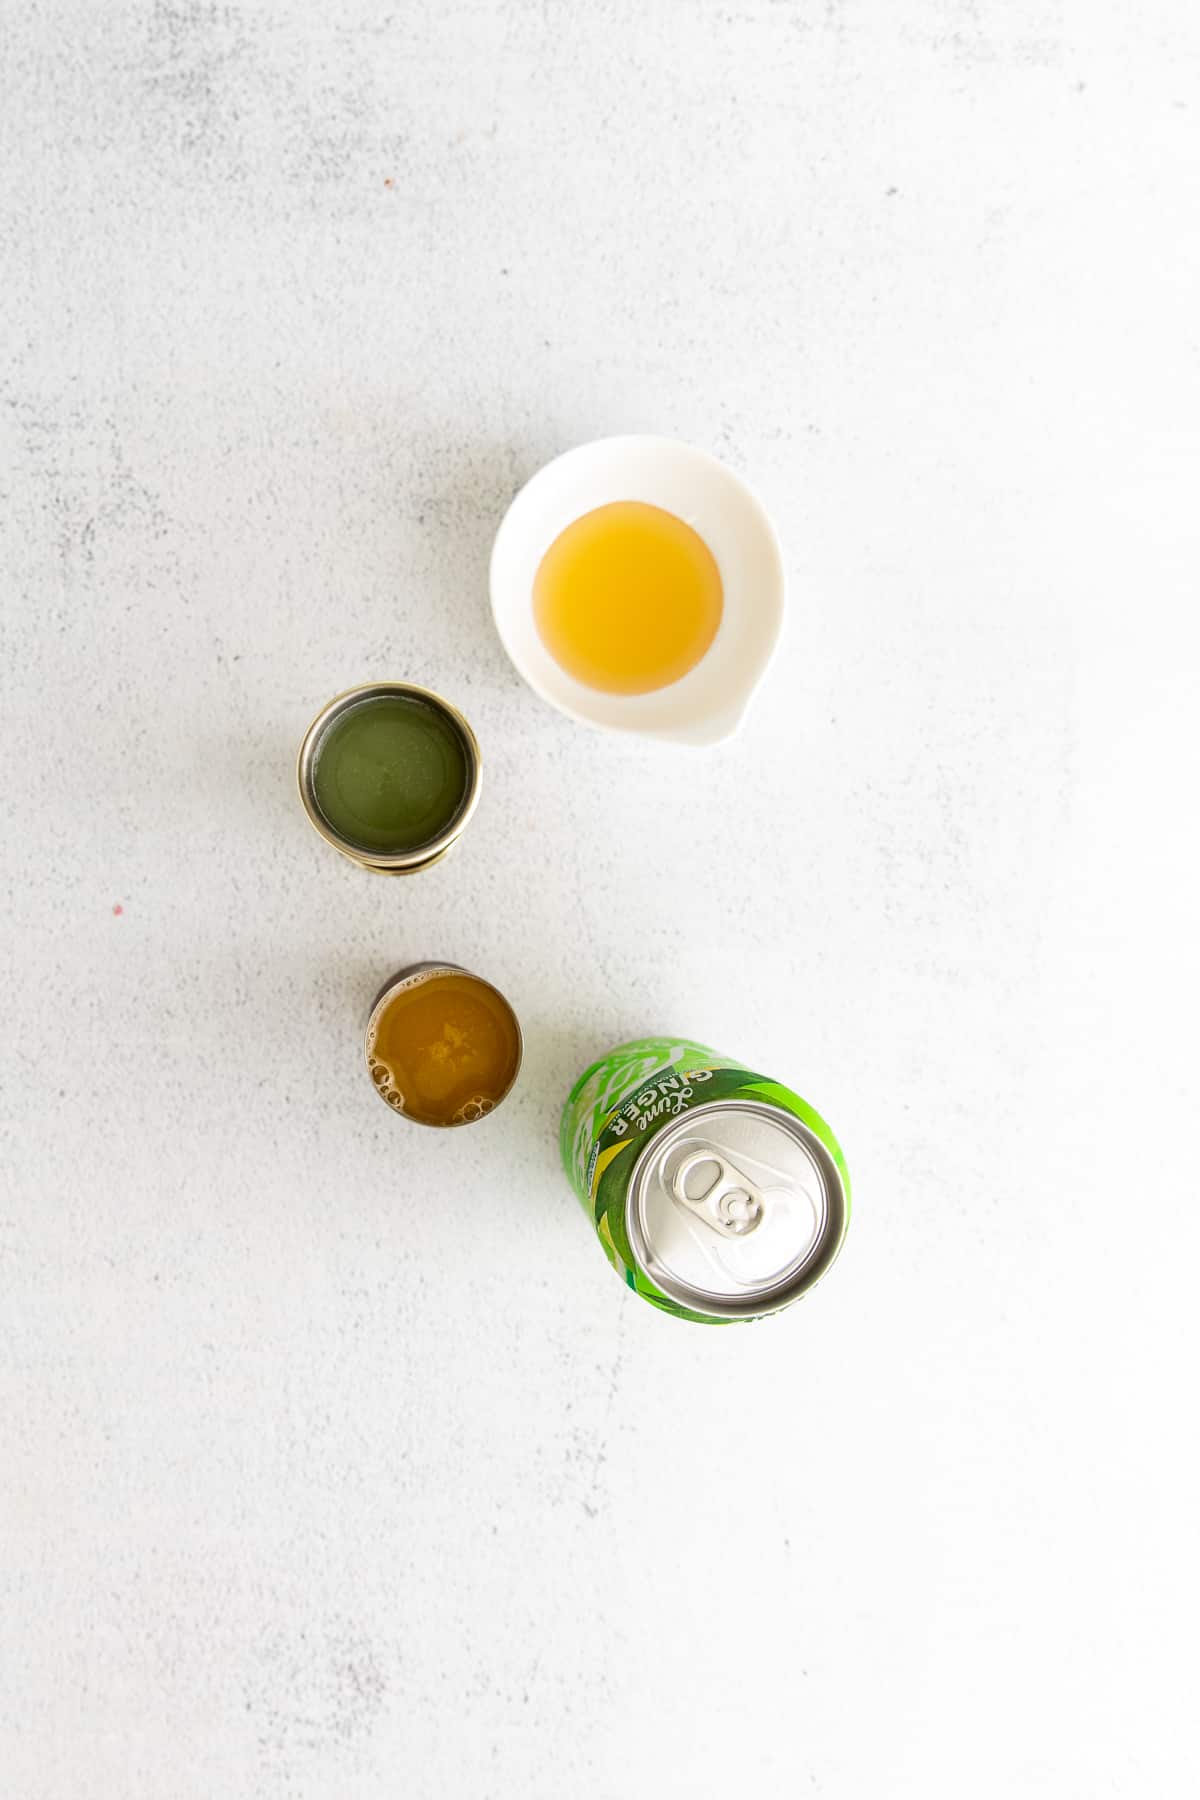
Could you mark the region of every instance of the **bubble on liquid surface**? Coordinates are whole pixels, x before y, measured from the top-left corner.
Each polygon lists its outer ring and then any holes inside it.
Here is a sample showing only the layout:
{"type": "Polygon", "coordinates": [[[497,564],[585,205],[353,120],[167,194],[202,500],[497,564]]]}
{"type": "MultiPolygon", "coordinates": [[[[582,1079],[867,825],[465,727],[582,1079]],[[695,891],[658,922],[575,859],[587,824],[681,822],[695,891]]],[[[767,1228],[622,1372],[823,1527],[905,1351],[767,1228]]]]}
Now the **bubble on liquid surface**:
{"type": "Polygon", "coordinates": [[[450,1123],[455,1125],[466,1123],[476,1122],[492,1110],[495,1103],[493,1099],[477,1094],[461,1104],[452,1117],[450,1123]]]}

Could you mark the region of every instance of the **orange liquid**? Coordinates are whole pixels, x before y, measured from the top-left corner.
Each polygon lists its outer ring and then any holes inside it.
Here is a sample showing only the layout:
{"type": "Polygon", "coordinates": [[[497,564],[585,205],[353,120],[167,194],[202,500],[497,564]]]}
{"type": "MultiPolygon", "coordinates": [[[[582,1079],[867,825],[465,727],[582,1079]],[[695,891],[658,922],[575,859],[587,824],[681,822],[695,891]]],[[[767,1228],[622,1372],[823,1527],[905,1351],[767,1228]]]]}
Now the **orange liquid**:
{"type": "Polygon", "coordinates": [[[706,543],[688,524],[664,509],[638,501],[620,501],[592,510],[569,525],[546,551],[534,579],[533,598],[535,621],[546,648],[564,670],[587,687],[614,694],[640,694],[663,688],[687,674],[709,650],[723,615],[723,590],[719,568],[706,543]]]}
{"type": "Polygon", "coordinates": [[[520,1035],[514,1015],[502,997],[487,984],[470,974],[442,971],[419,977],[393,991],[373,1014],[367,1033],[367,1061],[373,1080],[392,1108],[422,1123],[445,1126],[471,1122],[485,1115],[504,1097],[515,1078],[520,1062],[520,1035]]]}

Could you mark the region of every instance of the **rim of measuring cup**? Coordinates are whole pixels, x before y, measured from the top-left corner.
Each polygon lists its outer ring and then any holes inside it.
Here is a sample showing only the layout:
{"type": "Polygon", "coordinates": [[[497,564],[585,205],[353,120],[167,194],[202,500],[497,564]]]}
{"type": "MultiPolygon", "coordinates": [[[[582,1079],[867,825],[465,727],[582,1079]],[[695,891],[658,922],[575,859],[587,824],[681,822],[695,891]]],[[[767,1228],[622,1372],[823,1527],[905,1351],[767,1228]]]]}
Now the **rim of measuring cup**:
{"type": "Polygon", "coordinates": [[[297,781],[301,802],[311,825],[325,841],[359,867],[383,873],[417,873],[441,859],[461,836],[474,813],[480,797],[482,779],[481,754],[477,738],[463,714],[440,694],[417,684],[395,681],[376,681],[358,685],[335,696],[316,715],[302,739],[297,758],[297,781]],[[387,854],[355,844],[334,830],[317,806],[314,789],[314,774],[320,743],[333,722],[354,707],[372,698],[398,695],[415,699],[434,706],[452,723],[463,745],[470,775],[466,799],[442,834],[406,852],[387,854]]]}

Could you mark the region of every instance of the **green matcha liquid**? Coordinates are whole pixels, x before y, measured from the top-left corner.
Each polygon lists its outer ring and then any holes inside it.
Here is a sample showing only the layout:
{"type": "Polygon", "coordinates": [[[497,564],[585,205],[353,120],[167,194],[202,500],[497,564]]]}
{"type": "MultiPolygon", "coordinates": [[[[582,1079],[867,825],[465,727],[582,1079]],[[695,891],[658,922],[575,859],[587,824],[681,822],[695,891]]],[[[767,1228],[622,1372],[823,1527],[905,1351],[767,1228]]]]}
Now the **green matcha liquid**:
{"type": "Polygon", "coordinates": [[[452,823],[467,798],[470,775],[466,750],[452,721],[434,705],[410,696],[390,695],[368,699],[336,718],[320,741],[315,760],[313,791],[317,806],[332,830],[354,847],[384,854],[401,854],[435,841],[452,823]]]}

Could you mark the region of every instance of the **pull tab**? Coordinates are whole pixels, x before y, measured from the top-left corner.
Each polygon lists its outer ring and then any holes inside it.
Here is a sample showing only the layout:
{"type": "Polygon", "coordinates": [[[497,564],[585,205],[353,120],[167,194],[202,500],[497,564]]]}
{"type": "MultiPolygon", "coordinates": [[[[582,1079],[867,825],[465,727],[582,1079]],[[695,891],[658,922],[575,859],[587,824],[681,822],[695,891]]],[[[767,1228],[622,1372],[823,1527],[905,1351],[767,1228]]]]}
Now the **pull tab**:
{"type": "Polygon", "coordinates": [[[756,1229],[763,1217],[763,1193],[720,1153],[710,1146],[697,1146],[677,1164],[670,1178],[670,1191],[674,1200],[724,1237],[743,1237],[756,1229]],[[706,1165],[716,1169],[716,1175],[705,1191],[697,1197],[688,1194],[686,1185],[689,1175],[706,1165]]]}

